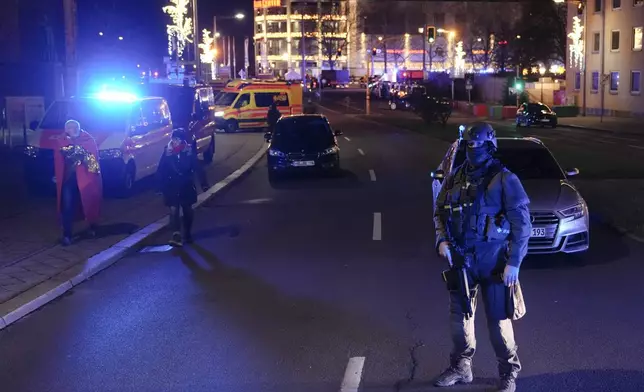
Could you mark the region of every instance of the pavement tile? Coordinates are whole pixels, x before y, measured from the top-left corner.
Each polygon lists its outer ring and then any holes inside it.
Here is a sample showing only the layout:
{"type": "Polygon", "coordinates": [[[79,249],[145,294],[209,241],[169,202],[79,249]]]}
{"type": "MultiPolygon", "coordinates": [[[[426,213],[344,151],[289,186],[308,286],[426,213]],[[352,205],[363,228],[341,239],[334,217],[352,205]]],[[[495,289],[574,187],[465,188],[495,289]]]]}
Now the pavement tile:
{"type": "MultiPolygon", "coordinates": [[[[163,218],[167,213],[160,196],[151,191],[149,183],[144,180],[141,184],[141,191],[126,199],[117,199],[109,197],[104,200],[98,238],[94,239],[85,238],[81,235],[69,248],[57,245],[61,235],[53,197],[35,198],[28,196],[24,189],[7,198],[7,194],[0,194],[0,267],[0,304],[41,281],[59,274],[74,266],[79,265],[140,229],[163,218]]],[[[211,184],[218,182],[237,169],[255,154],[266,144],[261,134],[236,134],[223,136],[217,142],[218,149],[215,158],[215,164],[208,167],[208,176],[211,184]]],[[[80,222],[75,225],[75,233],[81,233],[87,226],[80,222]]],[[[13,179],[15,187],[24,186],[21,175],[13,179]]]]}
{"type": "Polygon", "coordinates": [[[1,273],[0,274],[0,287],[6,288],[13,285],[20,284],[22,281],[14,277],[7,274],[1,273]]]}

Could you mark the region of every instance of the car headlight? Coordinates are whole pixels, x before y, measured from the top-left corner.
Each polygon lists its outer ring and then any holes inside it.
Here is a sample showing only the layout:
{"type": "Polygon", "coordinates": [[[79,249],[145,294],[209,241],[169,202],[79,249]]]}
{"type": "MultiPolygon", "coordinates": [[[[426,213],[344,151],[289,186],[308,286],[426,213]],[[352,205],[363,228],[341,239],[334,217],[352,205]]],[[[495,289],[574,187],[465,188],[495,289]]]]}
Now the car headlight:
{"type": "Polygon", "coordinates": [[[269,149],[269,155],[271,156],[283,158],[286,157],[286,154],[278,150],[273,149],[269,149]]]}
{"type": "Polygon", "coordinates": [[[582,217],[585,213],[585,207],[582,202],[572,207],[559,211],[559,213],[565,217],[565,218],[574,217],[574,219],[577,219],[582,217]]]}
{"type": "Polygon", "coordinates": [[[549,114],[549,112],[545,110],[541,110],[541,113],[544,114],[549,114]]]}
{"type": "Polygon", "coordinates": [[[37,157],[39,150],[39,148],[34,146],[28,145],[24,147],[24,154],[30,157],[35,158],[37,157]]]}
{"type": "Polygon", "coordinates": [[[216,111],[214,114],[215,117],[223,117],[224,115],[224,111],[216,111]]]}
{"type": "Polygon", "coordinates": [[[328,155],[337,154],[339,150],[340,149],[336,146],[335,146],[327,149],[322,152],[322,155],[328,155]]]}
{"type": "Polygon", "coordinates": [[[118,149],[110,149],[100,150],[99,153],[99,159],[115,159],[120,158],[124,155],[123,154],[122,150],[117,148],[118,149]]]}

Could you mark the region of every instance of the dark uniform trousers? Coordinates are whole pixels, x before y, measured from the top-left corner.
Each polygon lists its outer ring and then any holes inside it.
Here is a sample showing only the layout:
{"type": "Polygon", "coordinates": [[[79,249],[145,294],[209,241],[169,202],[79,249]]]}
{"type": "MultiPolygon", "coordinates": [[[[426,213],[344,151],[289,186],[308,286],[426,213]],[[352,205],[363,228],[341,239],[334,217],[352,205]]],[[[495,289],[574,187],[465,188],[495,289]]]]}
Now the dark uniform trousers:
{"type": "MultiPolygon", "coordinates": [[[[505,286],[499,278],[504,269],[507,246],[504,242],[489,243],[483,242],[477,243],[471,251],[474,255],[472,265],[468,268],[471,282],[470,288],[478,294],[480,290],[485,310],[490,339],[498,361],[498,370],[500,375],[510,375],[516,377],[521,369],[521,365],[517,353],[517,346],[515,342],[512,321],[507,318],[505,310],[505,286]]],[[[453,350],[451,354],[451,366],[458,369],[465,369],[471,366],[472,360],[476,350],[476,343],[474,321],[475,317],[466,319],[463,309],[462,298],[454,291],[450,291],[450,325],[453,344],[453,350]]],[[[473,295],[472,312],[476,311],[478,296],[473,295]]]]}

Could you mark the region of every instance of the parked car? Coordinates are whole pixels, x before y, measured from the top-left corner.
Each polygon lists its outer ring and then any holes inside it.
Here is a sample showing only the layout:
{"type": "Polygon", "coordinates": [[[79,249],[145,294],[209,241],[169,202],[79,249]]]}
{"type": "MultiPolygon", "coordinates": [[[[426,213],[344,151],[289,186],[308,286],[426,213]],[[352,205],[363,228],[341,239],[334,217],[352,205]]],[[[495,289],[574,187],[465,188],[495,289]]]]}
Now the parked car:
{"type": "MultiPolygon", "coordinates": [[[[530,199],[530,209],[532,225],[532,233],[527,250],[530,254],[549,253],[570,253],[586,251],[589,247],[589,219],[588,206],[580,193],[568,179],[580,173],[578,169],[571,169],[564,172],[548,148],[537,138],[498,138],[498,147],[497,156],[508,169],[519,177],[530,199]]],[[[434,205],[446,173],[451,173],[465,162],[465,143],[459,138],[449,148],[447,153],[435,172],[432,172],[434,205]]]]}
{"type": "Polygon", "coordinates": [[[343,133],[338,130],[333,131],[326,117],[318,114],[311,115],[296,115],[282,117],[276,124],[274,133],[265,133],[266,141],[270,143],[267,156],[269,180],[275,180],[282,174],[298,172],[303,173],[312,173],[319,172],[340,173],[340,150],[336,138],[343,133]]]}
{"type": "Polygon", "coordinates": [[[523,103],[518,109],[516,115],[516,127],[527,127],[532,125],[549,126],[553,128],[557,127],[557,114],[546,105],[540,102],[538,103],[523,103]]]}
{"type": "Polygon", "coordinates": [[[403,86],[394,93],[393,90],[389,102],[390,110],[416,110],[420,101],[428,94],[424,86],[403,86]]]}

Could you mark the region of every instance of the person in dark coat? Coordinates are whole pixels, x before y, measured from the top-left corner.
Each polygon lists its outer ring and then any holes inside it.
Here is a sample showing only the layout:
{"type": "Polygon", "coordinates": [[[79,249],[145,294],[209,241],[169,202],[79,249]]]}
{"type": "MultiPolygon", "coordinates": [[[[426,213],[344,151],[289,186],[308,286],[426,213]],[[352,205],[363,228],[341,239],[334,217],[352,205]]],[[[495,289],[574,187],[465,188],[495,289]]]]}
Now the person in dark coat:
{"type": "Polygon", "coordinates": [[[268,111],[267,120],[269,128],[269,132],[273,133],[275,126],[277,122],[281,117],[282,115],[278,109],[277,110],[277,106],[276,102],[273,102],[270,106],[268,111]]]}
{"type": "Polygon", "coordinates": [[[193,221],[193,210],[192,206],[197,200],[197,190],[195,184],[196,177],[200,177],[202,189],[207,189],[206,177],[197,175],[199,171],[198,167],[197,154],[193,147],[192,143],[188,143],[185,131],[181,130],[175,130],[169,143],[165,148],[159,164],[157,173],[159,180],[160,189],[163,195],[164,203],[170,210],[170,225],[173,233],[169,244],[176,247],[182,246],[185,239],[186,244],[192,242],[191,230],[193,221]],[[181,231],[183,223],[183,237],[181,231]]]}

